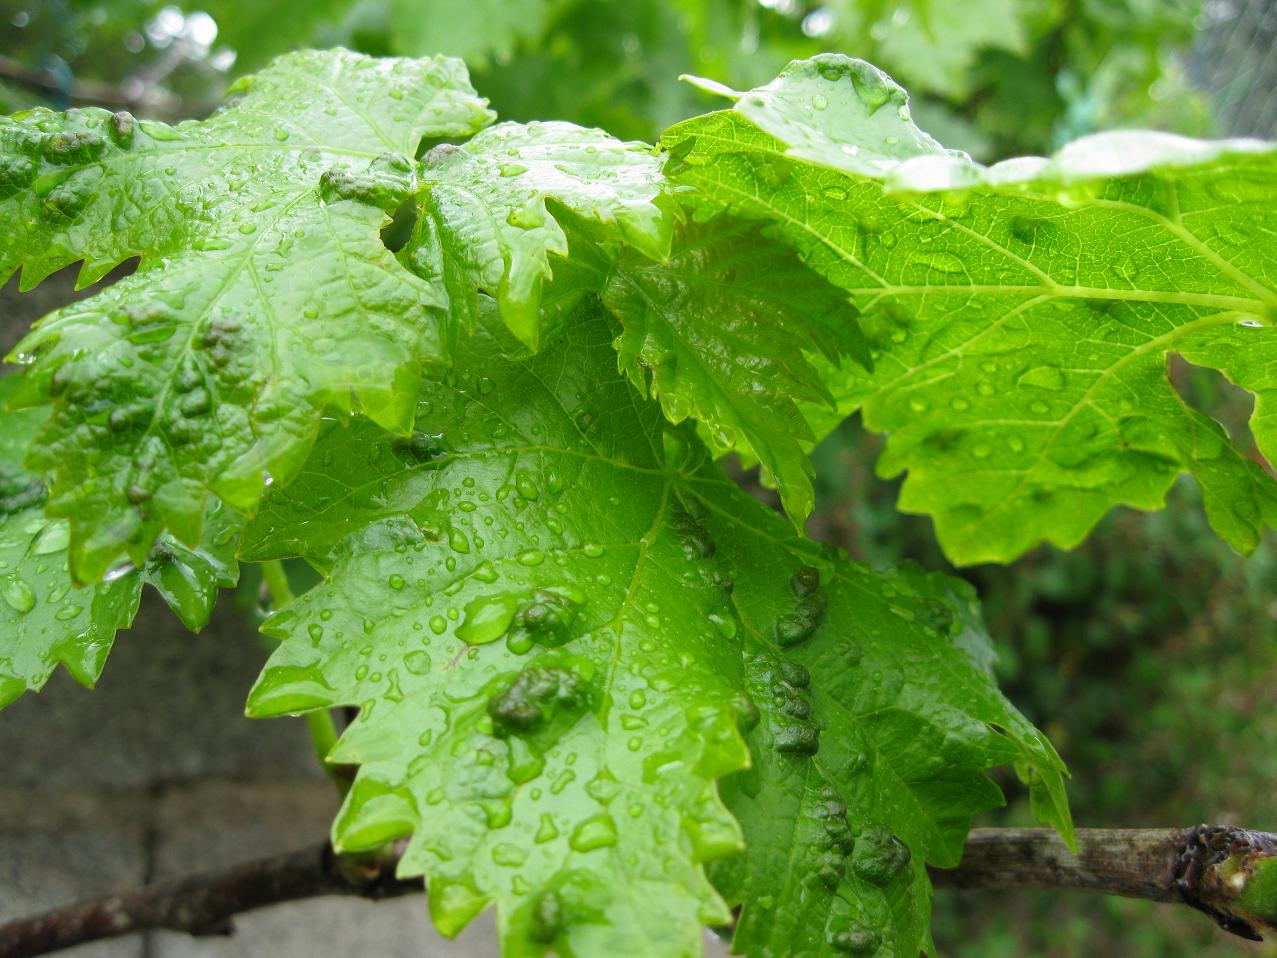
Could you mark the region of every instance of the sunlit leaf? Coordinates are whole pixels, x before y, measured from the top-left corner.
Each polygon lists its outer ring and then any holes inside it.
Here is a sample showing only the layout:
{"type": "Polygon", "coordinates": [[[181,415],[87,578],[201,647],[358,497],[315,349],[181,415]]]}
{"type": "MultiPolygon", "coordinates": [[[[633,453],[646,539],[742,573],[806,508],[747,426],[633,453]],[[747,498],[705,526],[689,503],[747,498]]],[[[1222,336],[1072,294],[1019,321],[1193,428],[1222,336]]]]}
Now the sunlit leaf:
{"type": "Polygon", "coordinates": [[[838,413],[808,409],[817,434],[857,409],[869,428],[890,433],[879,471],[888,476],[907,471],[899,506],[932,515],[944,549],[958,562],[1007,561],[1043,540],[1071,547],[1115,504],[1157,509],[1178,474],[1189,471],[1201,485],[1210,522],[1237,549],[1253,549],[1263,525],[1277,522],[1277,489],[1263,468],[1214,421],[1181,401],[1164,371],[1170,353],[1218,370],[1258,397],[1251,426],[1262,454],[1277,455],[1277,437],[1266,410],[1277,356],[1277,280],[1270,248],[1277,183],[1277,155],[1269,145],[1240,140],[1210,143],[1151,133],[1111,133],[1076,141],[1052,159],[1027,158],[983,168],[942,147],[910,122],[905,92],[869,64],[833,55],[793,63],[774,83],[737,97],[735,108],[674,127],[664,143],[685,155],[675,176],[698,190],[696,202],[762,220],[812,267],[851,295],[874,355],[873,373],[847,363],[824,380],[839,401],[838,413]]]}

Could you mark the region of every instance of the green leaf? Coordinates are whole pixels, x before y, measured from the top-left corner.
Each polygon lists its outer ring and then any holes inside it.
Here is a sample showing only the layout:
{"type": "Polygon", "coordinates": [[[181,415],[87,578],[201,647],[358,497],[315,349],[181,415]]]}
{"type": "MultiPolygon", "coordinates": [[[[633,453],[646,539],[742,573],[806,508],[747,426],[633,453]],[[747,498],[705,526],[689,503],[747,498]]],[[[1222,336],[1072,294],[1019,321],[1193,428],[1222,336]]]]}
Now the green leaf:
{"type": "Polygon", "coordinates": [[[438,292],[400,265],[378,239],[388,213],[417,188],[413,154],[422,137],[471,133],[490,118],[458,62],[374,60],[341,51],[288,55],[262,74],[237,83],[235,104],[209,118],[168,127],[98,110],[30,114],[0,119],[0,160],[7,170],[0,202],[0,277],[21,265],[24,289],[75,259],[85,259],[80,283],[92,282],[129,255],[142,257],[136,274],[43,320],[15,353],[34,364],[22,398],[27,404],[55,400],[55,411],[28,458],[33,468],[55,472],[48,514],[71,519],[71,570],[82,581],[96,581],[122,551],[140,565],[160,531],[170,528],[181,542],[195,543],[209,489],[243,512],[255,508],[269,474],[281,482],[302,463],[325,405],[348,410],[354,403],[387,428],[408,428],[421,361],[439,358],[438,292]]]}
{"type": "Polygon", "coordinates": [[[650,256],[661,259],[670,251],[671,221],[664,196],[660,161],[647,144],[623,143],[598,130],[554,122],[522,124],[503,123],[478,135],[461,147],[446,144],[431,151],[424,160],[422,175],[426,193],[416,231],[404,253],[407,262],[420,275],[448,290],[452,313],[464,329],[476,327],[481,293],[496,299],[509,329],[533,350],[539,348],[542,320],[539,310],[543,285],[551,279],[556,261],[568,254],[568,237],[551,202],[572,212],[584,230],[595,232],[596,238],[628,243],[650,256]]]}
{"type": "Polygon", "coordinates": [[[609,326],[597,320],[573,332],[561,347],[526,366],[502,362],[497,347],[473,339],[448,385],[427,385],[417,428],[443,431],[404,442],[376,433],[372,424],[328,431],[316,445],[314,470],[268,501],[254,529],[288,529],[293,550],[333,556],[327,580],[267,622],[265,631],[284,640],[250,696],[249,714],[270,715],[343,704],[363,707],[329,759],[364,766],[333,829],[339,849],[368,848],[415,829],[400,874],[428,874],[432,916],[443,933],[454,934],[490,901],[497,901],[504,954],[623,954],[666,956],[698,953],[701,922],[726,923],[731,916],[703,874],[700,862],[740,849],[739,831],[718,800],[714,780],[748,761],[738,722],[741,658],[712,623],[731,614],[725,584],[681,506],[677,465],[697,447],[687,430],[663,438],[659,410],[643,402],[616,373],[609,326]]]}
{"type": "Polygon", "coordinates": [[[1263,525],[1277,522],[1277,489],[1261,467],[1212,420],[1182,402],[1165,376],[1166,357],[1172,353],[1216,369],[1258,397],[1252,427],[1261,453],[1277,456],[1277,436],[1265,407],[1273,388],[1277,279],[1268,242],[1277,178],[1272,147],[1250,141],[1207,143],[1154,133],[1111,133],[1076,141],[1051,160],[1028,158],[984,168],[942,147],[911,124],[904,92],[882,73],[860,61],[829,55],[793,63],[770,85],[740,96],[733,110],[682,123],[666,133],[664,144],[684,154],[676,178],[697,190],[694,202],[762,220],[812,267],[851,295],[875,360],[874,371],[827,369],[825,381],[840,403],[836,417],[813,406],[806,411],[818,435],[858,408],[869,428],[891,434],[878,470],[888,476],[907,471],[899,506],[933,516],[942,545],[955,562],[1008,561],[1043,540],[1071,547],[1115,504],[1157,509],[1177,474],[1190,471],[1201,485],[1211,523],[1236,549],[1253,549],[1263,525]]]}
{"type": "MultiPolygon", "coordinates": [[[[91,688],[99,678],[117,631],[130,625],[137,610],[143,583],[154,585],[188,628],[198,631],[208,621],[218,588],[234,586],[238,576],[233,541],[242,523],[218,502],[211,506],[205,524],[205,541],[190,549],[164,536],[142,569],[122,568],[105,582],[74,589],[67,565],[68,524],[63,520],[44,518],[46,488],[40,477],[21,468],[22,457],[49,411],[43,409],[0,413],[0,709],[27,691],[39,691],[59,663],[80,683],[91,688]]],[[[16,379],[0,380],[0,402],[12,392],[16,379]]]]}
{"type": "MultiPolygon", "coordinates": [[[[584,307],[539,356],[514,363],[487,337],[474,338],[447,382],[425,384],[414,436],[396,440],[365,420],[327,428],[295,483],[268,496],[245,536],[244,553],[257,559],[302,554],[327,573],[324,582],[269,619],[264,630],[283,640],[250,696],[249,714],[273,715],[355,704],[362,710],[328,758],[362,767],[333,829],[336,847],[356,851],[413,833],[400,873],[427,876],[434,921],[449,935],[494,901],[505,954],[698,955],[701,923],[725,924],[732,916],[701,870],[741,849],[741,830],[717,795],[721,779],[751,843],[741,879],[723,884],[733,902],[754,902],[763,887],[792,886],[795,864],[823,855],[824,833],[804,828],[804,812],[778,795],[778,816],[768,819],[752,782],[783,791],[786,762],[816,767],[848,806],[846,828],[876,829],[859,854],[882,859],[887,828],[904,838],[918,862],[954,863],[971,812],[1001,800],[982,769],[1016,761],[1029,775],[1059,778],[1060,766],[1049,746],[997,694],[985,668],[990,650],[970,623],[971,596],[946,581],[907,572],[884,578],[822,553],[727,480],[688,426],[671,427],[616,369],[613,324],[597,305],[584,307]],[[780,699],[769,668],[803,691],[780,699]],[[815,676],[805,690],[801,663],[815,676]]],[[[880,933],[920,942],[928,923],[925,878],[919,863],[904,898],[884,886],[848,886],[841,891],[880,933]]],[[[796,919],[813,915],[818,931],[840,910],[825,896],[783,906],[796,919]]]]}
{"type": "MultiPolygon", "coordinates": [[[[733,940],[734,949],[750,956],[881,954],[908,956],[934,951],[929,934],[930,884],[925,866],[956,866],[973,814],[1002,804],[1002,795],[983,770],[1014,762],[1035,791],[1063,796],[1063,765],[1049,743],[1000,695],[988,667],[994,655],[970,585],[910,567],[883,574],[859,567],[794,535],[776,516],[748,508],[744,493],[722,480],[697,486],[698,519],[735,568],[733,597],[742,625],[748,692],[763,716],[750,738],[754,767],[723,782],[724,799],[745,830],[746,854],[714,865],[710,874],[731,905],[743,904],[733,940]]],[[[1075,842],[1067,804],[1044,809],[1040,817],[1075,842]]]]}
{"type": "Polygon", "coordinates": [[[673,256],[663,264],[633,252],[622,255],[609,277],[602,299],[624,326],[617,344],[621,367],[637,388],[657,396],[668,419],[676,423],[695,416],[722,449],[745,449],[760,461],[765,480],[780,487],[787,512],[798,522],[812,509],[811,466],[802,443],[816,439],[794,401],[833,406],[835,402],[804,354],[818,354],[835,364],[847,352],[868,363],[867,347],[851,336],[840,342],[835,330],[854,329],[845,297],[807,270],[787,248],[761,235],[755,226],[720,219],[679,230],[673,256]]]}

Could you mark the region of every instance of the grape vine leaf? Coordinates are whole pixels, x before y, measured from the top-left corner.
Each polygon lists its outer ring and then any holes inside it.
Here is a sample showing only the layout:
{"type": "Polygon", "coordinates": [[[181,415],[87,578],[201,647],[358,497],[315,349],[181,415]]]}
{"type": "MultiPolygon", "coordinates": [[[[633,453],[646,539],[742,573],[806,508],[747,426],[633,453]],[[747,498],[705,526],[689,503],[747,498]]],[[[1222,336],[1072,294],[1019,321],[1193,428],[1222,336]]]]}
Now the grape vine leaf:
{"type": "Polygon", "coordinates": [[[1074,843],[1074,831],[1064,792],[1063,765],[1051,746],[997,690],[989,668],[993,655],[973,591],[966,583],[909,566],[884,574],[856,565],[794,534],[780,518],[748,504],[742,491],[721,478],[696,483],[697,516],[722,553],[732,556],[733,598],[741,622],[748,691],[764,718],[750,734],[753,768],[724,780],[723,799],[744,828],[746,853],[712,864],[711,876],[731,905],[743,905],[733,937],[734,950],[752,956],[875,954],[910,956],[933,951],[929,929],[930,884],[926,866],[955,867],[974,813],[1002,804],[1002,795],[983,770],[1014,763],[1028,782],[1036,815],[1074,843]]]}
{"type": "Polygon", "coordinates": [[[616,343],[622,368],[637,388],[658,397],[668,420],[676,423],[694,416],[721,449],[744,448],[760,462],[765,480],[781,489],[787,512],[801,521],[813,509],[812,466],[802,442],[816,439],[795,401],[834,407],[835,401],[804,354],[820,355],[833,365],[849,354],[868,364],[868,350],[848,316],[852,311],[843,294],[810,272],[786,246],[761,235],[755,225],[718,218],[708,224],[689,224],[678,231],[673,255],[662,263],[631,250],[621,255],[607,280],[602,299],[624,328],[616,343]]]}
{"type": "MultiPolygon", "coordinates": [[[[64,519],[47,519],[42,512],[47,494],[44,480],[20,466],[28,447],[49,410],[0,411],[0,709],[28,691],[39,691],[60,662],[79,683],[92,688],[100,676],[116,632],[131,625],[145,582],[156,588],[187,627],[196,631],[207,623],[219,587],[232,587],[237,580],[234,539],[243,523],[218,502],[211,505],[205,524],[204,542],[191,549],[164,535],[141,570],[124,568],[108,580],[76,590],[67,567],[68,526],[64,519]]],[[[0,379],[0,404],[14,389],[16,378],[0,379]]]]}
{"type": "Polygon", "coordinates": [[[725,586],[680,507],[669,456],[692,449],[687,429],[664,440],[659,410],[648,411],[617,373],[609,326],[598,321],[570,331],[562,347],[523,366],[502,361],[496,344],[473,337],[448,383],[425,386],[418,437],[403,443],[372,426],[330,429],[316,446],[314,467],[267,501],[245,540],[248,554],[317,553],[329,578],[263,626],[283,641],[249,698],[250,715],[269,715],[349,703],[363,708],[329,759],[364,766],[333,829],[336,848],[357,850],[416,829],[400,874],[428,874],[431,915],[444,934],[455,933],[491,900],[498,901],[503,954],[614,954],[683,955],[699,947],[701,923],[731,920],[699,863],[741,848],[740,832],[717,798],[714,780],[748,761],[739,722],[741,661],[712,622],[730,614],[725,586]]]}
{"type": "Polygon", "coordinates": [[[541,288],[553,275],[552,253],[561,261],[568,253],[568,234],[546,202],[574,213],[573,224],[580,229],[599,228],[601,237],[625,242],[658,260],[668,255],[673,221],[663,189],[661,161],[648,144],[621,142],[600,131],[560,122],[536,122],[527,124],[503,123],[484,131],[460,147],[445,143],[430,152],[423,163],[424,200],[415,232],[404,254],[406,262],[420,275],[447,290],[452,314],[460,327],[475,328],[481,294],[495,298],[508,327],[527,347],[538,349],[542,332],[541,288]]]}
{"type": "Polygon", "coordinates": [[[20,399],[29,405],[53,400],[55,412],[28,455],[33,468],[55,472],[47,512],[71,520],[71,571],[80,581],[96,581],[122,551],[140,565],[162,529],[193,544],[210,490],[242,512],[255,508],[269,475],[284,480],[303,460],[325,406],[359,409],[389,428],[408,428],[421,362],[439,358],[440,293],[398,263],[378,238],[389,212],[417,188],[413,156],[422,137],[472,133],[491,119],[457,60],[377,60],[341,51],[289,54],[258,76],[241,80],[231,89],[236,101],[207,120],[167,126],[97,110],[30,113],[0,120],[0,278],[21,267],[23,288],[81,258],[80,283],[93,282],[126,257],[140,256],[138,271],[96,295],[46,317],[16,350],[16,357],[34,364],[20,399]]]}
{"type": "Polygon", "coordinates": [[[1052,159],[1015,159],[986,169],[942,147],[910,122],[905,92],[874,66],[844,57],[827,55],[792,63],[773,83],[735,97],[734,109],[685,122],[668,130],[662,142],[681,158],[674,178],[697,191],[693,202],[760,220],[797,249],[805,262],[851,295],[875,362],[871,373],[848,364],[825,377],[839,404],[837,416],[812,406],[806,409],[818,435],[857,409],[870,429],[890,433],[878,470],[886,477],[907,471],[899,506],[932,515],[944,550],[957,562],[1008,561],[1043,540],[1071,547],[1115,504],[1158,509],[1173,479],[1186,470],[1199,482],[1212,526],[1238,550],[1253,549],[1263,525],[1277,523],[1277,486],[1217,422],[1182,402],[1165,375],[1168,353],[1217,370],[1258,397],[1251,425],[1261,454],[1277,456],[1277,433],[1266,407],[1273,390],[1277,280],[1270,247],[1277,154],[1271,146],[1241,139],[1211,143],[1140,131],[1104,134],[1076,141],[1052,159]]]}
{"type": "MultiPolygon", "coordinates": [[[[270,493],[244,535],[243,555],[260,559],[302,554],[327,575],[323,582],[269,619],[263,629],[282,640],[250,696],[249,714],[263,716],[349,705],[362,709],[328,759],[362,767],[334,826],[335,847],[357,851],[412,833],[400,874],[427,874],[432,916],[451,935],[495,901],[504,954],[699,955],[701,923],[726,924],[732,916],[702,868],[742,850],[742,830],[719,799],[717,782],[751,763],[744,732],[767,711],[752,738],[757,773],[773,777],[771,750],[810,762],[825,718],[782,714],[760,688],[759,662],[809,639],[822,681],[819,705],[848,744],[828,745],[831,775],[860,822],[898,830],[921,860],[952,861],[970,812],[999,800],[982,768],[1021,759],[1058,786],[1061,766],[1048,745],[999,698],[975,658],[938,630],[909,624],[916,615],[942,619],[932,580],[904,589],[790,538],[753,573],[754,549],[775,548],[781,519],[731,486],[688,424],[672,427],[616,367],[614,318],[588,302],[537,357],[517,363],[482,334],[473,339],[446,381],[425,383],[414,436],[395,439],[367,420],[327,428],[293,485],[270,493]],[[770,570],[811,560],[830,570],[829,583],[795,598],[779,611],[770,570]],[[853,640],[863,641],[868,668],[839,679],[853,640]],[[870,758],[852,769],[849,751],[860,744],[870,758]]],[[[896,906],[908,941],[928,925],[925,885],[896,906]]],[[[757,895],[756,869],[786,879],[767,851],[731,891],[737,902],[757,895]]],[[[795,853],[818,855],[820,836],[803,834],[795,853]]],[[[483,327],[497,326],[490,300],[483,327]]],[[[827,896],[805,908],[832,909],[827,896]]]]}

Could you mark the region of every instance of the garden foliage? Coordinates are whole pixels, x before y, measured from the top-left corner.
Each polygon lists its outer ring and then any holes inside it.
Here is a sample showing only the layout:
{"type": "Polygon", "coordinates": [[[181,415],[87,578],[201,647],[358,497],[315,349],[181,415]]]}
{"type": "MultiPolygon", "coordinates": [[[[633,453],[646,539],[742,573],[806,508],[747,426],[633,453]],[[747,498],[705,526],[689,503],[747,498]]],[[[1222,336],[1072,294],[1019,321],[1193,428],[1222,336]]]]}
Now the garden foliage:
{"type": "Polygon", "coordinates": [[[656,148],[561,122],[497,124],[457,60],[382,60],[340,51],[289,54],[233,88],[231,103],[207,120],[168,126],[95,109],[0,118],[0,277],[20,269],[24,288],[81,259],[83,284],[138,256],[133,275],[43,319],[17,349],[1,439],[0,702],[41,686],[59,661],[90,685],[148,581],[197,629],[239,562],[305,559],[323,581],[270,616],[262,630],[281,641],[247,700],[252,716],[353,706],[359,713],[328,758],[360,769],[332,830],[338,850],[362,851],[411,834],[400,873],[426,876],[433,920],[451,934],[492,903],[508,955],[698,955],[702,925],[731,925],[745,955],[910,955],[930,947],[928,866],[955,866],[972,816],[1003,801],[987,770],[1014,766],[1040,818],[1072,840],[1060,758],[992,683],[990,646],[969,586],[913,567],[875,572],[800,534],[813,500],[810,446],[852,412],[889,437],[879,470],[907,474],[900,506],[930,515],[955,561],[1010,560],[1040,541],[1074,545],[1115,504],[1157,509],[1178,474],[1196,477],[1213,527],[1243,551],[1277,515],[1277,490],[1220,425],[1184,403],[1165,378],[1170,353],[1217,370],[1258,397],[1251,424],[1261,451],[1277,452],[1265,404],[1274,387],[1273,151],[1249,140],[1208,143],[1149,133],[1104,134],[1071,144],[1056,156],[981,167],[916,128],[903,90],[870,64],[831,54],[792,63],[775,81],[743,95],[703,80],[730,108],[672,126],[656,148]],[[782,517],[735,487],[718,462],[729,451],[757,464],[784,504],[782,517]],[[393,252],[380,235],[397,211],[414,226],[393,252]]]}

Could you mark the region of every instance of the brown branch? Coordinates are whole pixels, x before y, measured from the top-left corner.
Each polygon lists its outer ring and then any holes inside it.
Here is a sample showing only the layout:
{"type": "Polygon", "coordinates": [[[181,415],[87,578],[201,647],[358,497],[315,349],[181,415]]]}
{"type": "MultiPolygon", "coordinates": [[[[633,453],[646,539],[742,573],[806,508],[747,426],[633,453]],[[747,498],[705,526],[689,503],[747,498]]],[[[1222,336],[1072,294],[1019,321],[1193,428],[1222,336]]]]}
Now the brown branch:
{"type": "Polygon", "coordinates": [[[1056,890],[1084,890],[1155,901],[1187,904],[1209,914],[1222,928],[1247,939],[1261,940],[1261,931],[1277,932],[1277,835],[1223,826],[1202,825],[1184,829],[1079,829],[1077,856],[1072,853],[1055,832],[1047,829],[975,829],[970,833],[960,865],[954,870],[931,869],[936,886],[969,889],[1005,889],[1029,887],[1056,890]]]}
{"type": "Polygon", "coordinates": [[[422,891],[422,881],[401,881],[393,876],[402,847],[392,846],[377,856],[337,856],[327,843],[294,852],[244,863],[222,871],[152,884],[126,892],[82,901],[38,915],[0,924],[0,958],[30,958],[84,943],[151,929],[168,929],[196,935],[224,935],[233,932],[233,916],[275,904],[327,895],[353,895],[377,900],[422,891]]]}
{"type": "MultiPolygon", "coordinates": [[[[1199,826],[1186,829],[1079,830],[1079,855],[1073,855],[1052,831],[1041,829],[976,829],[970,833],[961,865],[953,870],[931,869],[932,878],[939,887],[972,889],[1041,888],[1056,890],[1082,890],[1190,905],[1211,915],[1225,930],[1257,940],[1261,930],[1277,931],[1277,835],[1219,826],[1199,826]]],[[[373,856],[339,856],[326,844],[198,876],[152,884],[136,890],[85,901],[0,926],[0,958],[28,958],[95,940],[160,928],[200,935],[230,934],[234,915],[280,903],[333,894],[379,899],[422,891],[421,881],[398,881],[393,875],[404,846],[401,842],[373,856]]]]}

